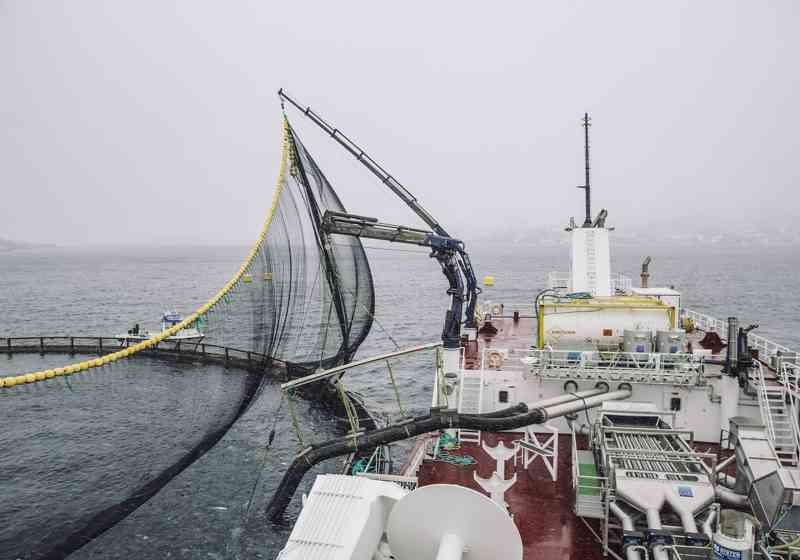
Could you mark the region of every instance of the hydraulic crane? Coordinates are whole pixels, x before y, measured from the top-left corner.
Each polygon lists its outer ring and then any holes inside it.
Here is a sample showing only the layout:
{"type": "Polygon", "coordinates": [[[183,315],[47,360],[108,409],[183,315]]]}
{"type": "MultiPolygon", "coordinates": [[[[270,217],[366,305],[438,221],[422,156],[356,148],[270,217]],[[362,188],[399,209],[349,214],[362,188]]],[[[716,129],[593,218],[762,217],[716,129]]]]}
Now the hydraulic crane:
{"type": "Polygon", "coordinates": [[[449,284],[448,293],[451,297],[451,306],[446,315],[442,336],[443,346],[448,349],[457,349],[460,345],[462,315],[466,314],[465,323],[466,328],[475,328],[475,308],[480,291],[471,262],[462,241],[451,237],[439,223],[406,188],[349,138],[326,122],[309,107],[303,108],[280,88],[278,94],[282,101],[287,101],[325,131],[377,177],[430,227],[431,231],[379,222],[376,218],[338,212],[326,211],[323,216],[321,226],[325,233],[351,236],[417,245],[431,248],[430,257],[437,259],[449,284]]]}

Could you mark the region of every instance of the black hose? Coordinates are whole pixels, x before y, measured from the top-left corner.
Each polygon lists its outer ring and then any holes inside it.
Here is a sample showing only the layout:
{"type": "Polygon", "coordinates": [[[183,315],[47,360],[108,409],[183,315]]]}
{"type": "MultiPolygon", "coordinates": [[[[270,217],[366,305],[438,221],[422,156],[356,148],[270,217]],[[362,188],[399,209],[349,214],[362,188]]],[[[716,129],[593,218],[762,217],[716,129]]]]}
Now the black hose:
{"type": "Polygon", "coordinates": [[[273,521],[278,521],[282,516],[297,488],[305,475],[314,465],[331,458],[444,429],[462,428],[497,432],[545,422],[547,416],[543,408],[529,409],[523,402],[513,407],[487,414],[463,414],[451,409],[432,409],[428,415],[417,417],[409,421],[354,436],[350,435],[341,437],[308,447],[298,455],[288,469],[266,508],[267,517],[273,521]]]}

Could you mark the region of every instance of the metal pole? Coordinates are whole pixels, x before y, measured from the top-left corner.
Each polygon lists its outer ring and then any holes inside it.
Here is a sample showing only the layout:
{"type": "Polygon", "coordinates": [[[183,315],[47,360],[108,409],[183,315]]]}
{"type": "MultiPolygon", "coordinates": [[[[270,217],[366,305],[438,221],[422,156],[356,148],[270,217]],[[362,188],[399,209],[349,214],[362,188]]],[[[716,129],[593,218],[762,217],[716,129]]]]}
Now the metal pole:
{"type": "Polygon", "coordinates": [[[284,391],[327,378],[349,369],[379,361],[383,361],[389,358],[426,350],[434,349],[441,346],[442,342],[437,342],[403,349],[393,352],[372,357],[339,366],[290,381],[281,385],[281,389],[284,391]]]}
{"type": "Polygon", "coordinates": [[[583,227],[591,227],[592,222],[591,215],[590,175],[589,135],[590,119],[587,112],[585,113],[583,121],[583,126],[585,130],[585,184],[583,187],[585,190],[585,219],[583,227]]]}

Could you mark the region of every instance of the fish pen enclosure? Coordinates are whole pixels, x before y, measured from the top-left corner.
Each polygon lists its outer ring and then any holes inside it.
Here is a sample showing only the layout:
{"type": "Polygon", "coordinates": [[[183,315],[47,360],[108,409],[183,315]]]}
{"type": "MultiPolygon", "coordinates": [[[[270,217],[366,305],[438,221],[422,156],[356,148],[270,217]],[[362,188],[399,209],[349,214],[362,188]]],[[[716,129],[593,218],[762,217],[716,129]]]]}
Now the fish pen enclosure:
{"type": "MultiPolygon", "coordinates": [[[[335,192],[286,120],[279,176],[261,232],[238,270],[220,290],[186,318],[145,340],[77,336],[14,338],[12,333],[0,333],[0,354],[47,354],[56,352],[85,358],[62,366],[0,375],[0,420],[4,424],[3,451],[0,463],[4,481],[0,488],[0,558],[63,558],[87,544],[153,497],[161,488],[215,445],[256,400],[274,376],[300,376],[350,360],[370,330],[374,309],[372,275],[360,240],[323,232],[319,224],[325,211],[346,211],[335,192]],[[184,329],[197,329],[203,336],[202,342],[176,342],[184,329]]],[[[264,426],[265,445],[270,427],[264,426]]]]}

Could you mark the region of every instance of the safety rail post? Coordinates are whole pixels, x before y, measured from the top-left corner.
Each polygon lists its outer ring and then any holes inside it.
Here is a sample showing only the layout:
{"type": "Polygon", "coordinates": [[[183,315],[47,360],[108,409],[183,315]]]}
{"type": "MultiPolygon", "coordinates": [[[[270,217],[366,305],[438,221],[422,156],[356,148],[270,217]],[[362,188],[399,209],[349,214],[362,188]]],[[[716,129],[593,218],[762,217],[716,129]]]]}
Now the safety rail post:
{"type": "Polygon", "coordinates": [[[227,368],[229,363],[229,348],[227,347],[224,348],[225,362],[225,368],[227,368]]]}
{"type": "Polygon", "coordinates": [[[252,366],[251,353],[250,351],[247,351],[246,356],[247,354],[248,370],[252,370],[252,366]]]}
{"type": "Polygon", "coordinates": [[[45,351],[45,348],[44,337],[39,337],[40,347],[40,354],[43,355],[44,355],[45,351]]]}
{"type": "Polygon", "coordinates": [[[101,354],[103,353],[103,339],[102,337],[98,337],[98,353],[101,354]]]}
{"type": "Polygon", "coordinates": [[[204,359],[206,356],[206,347],[205,343],[201,343],[201,354],[203,357],[204,359]]]}
{"type": "Polygon", "coordinates": [[[12,349],[12,340],[9,336],[7,339],[7,352],[9,356],[11,356],[13,352],[12,349]]]}

